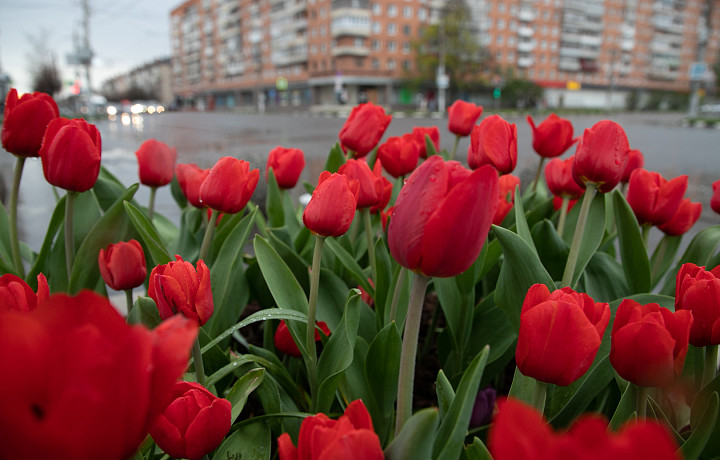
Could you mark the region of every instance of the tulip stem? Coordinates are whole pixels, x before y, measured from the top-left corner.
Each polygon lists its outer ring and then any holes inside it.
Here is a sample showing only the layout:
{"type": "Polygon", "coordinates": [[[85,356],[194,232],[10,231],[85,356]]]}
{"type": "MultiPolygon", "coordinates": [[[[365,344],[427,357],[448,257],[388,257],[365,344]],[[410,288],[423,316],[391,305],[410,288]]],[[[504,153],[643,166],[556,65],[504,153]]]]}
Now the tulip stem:
{"type": "Polygon", "coordinates": [[[546,399],[548,384],[539,380],[535,380],[535,385],[533,397],[533,406],[542,414],[544,411],[546,399]]]}
{"type": "Polygon", "coordinates": [[[414,378],[420,325],[425,295],[430,278],[415,272],[413,280],[402,344],[401,352],[397,399],[397,406],[395,434],[397,436],[406,421],[411,417],[412,413],[414,378]]]}
{"type": "Polygon", "coordinates": [[[361,210],[363,217],[367,242],[367,246],[368,256],[370,263],[372,274],[372,279],[375,283],[377,279],[377,271],[376,258],[374,248],[374,240],[373,235],[371,218],[369,208],[365,208],[361,210]]]}
{"type": "Polygon", "coordinates": [[[212,210],[211,216],[206,228],[199,255],[199,260],[204,260],[208,256],[210,243],[212,239],[213,232],[219,213],[220,212],[216,210],[212,210]]]}
{"type": "Polygon", "coordinates": [[[656,251],[657,255],[653,264],[651,272],[651,278],[654,285],[658,280],[659,273],[663,259],[664,259],[667,248],[667,237],[662,238],[656,251]]]}
{"type": "Polygon", "coordinates": [[[540,161],[535,177],[532,190],[534,193],[537,189],[537,186],[541,176],[542,171],[542,167],[544,163],[545,157],[540,156],[540,161]]]}
{"type": "Polygon", "coordinates": [[[597,190],[594,184],[587,184],[587,188],[585,193],[575,229],[567,261],[562,280],[562,286],[571,287],[579,253],[583,235],[592,202],[597,190]]]}
{"type": "Polygon", "coordinates": [[[74,232],[73,227],[74,203],[78,192],[72,191],[67,191],[66,195],[65,212],[65,233],[64,237],[65,241],[66,266],[68,281],[70,280],[74,259],[75,250],[74,247],[74,232]]]}
{"type": "Polygon", "coordinates": [[[649,235],[650,230],[652,225],[646,224],[642,226],[642,237],[646,248],[648,247],[649,235]]]}
{"type": "MultiPolygon", "coordinates": [[[[648,393],[649,388],[644,386],[636,386],[637,390],[636,412],[638,419],[643,419],[646,417],[646,413],[648,393]]],[[[633,386],[635,384],[629,383],[633,386]]]]}
{"type": "MultiPolygon", "coordinates": [[[[402,289],[404,285],[407,273],[407,269],[404,267],[400,267],[400,272],[398,273],[398,277],[395,286],[389,312],[389,318],[388,322],[397,321],[397,313],[399,301],[401,294],[402,289]]],[[[399,326],[399,331],[403,328],[399,326]]]]}
{"type": "Polygon", "coordinates": [[[150,187],[150,192],[148,208],[148,218],[151,223],[152,223],[154,212],[155,199],[156,195],[157,187],[150,187]]]}
{"type": "Polygon", "coordinates": [[[12,259],[18,274],[21,278],[25,277],[24,268],[20,252],[18,232],[17,212],[20,183],[26,158],[18,155],[16,162],[9,205],[10,206],[9,215],[11,246],[12,259]]]}
{"type": "Polygon", "coordinates": [[[316,312],[320,276],[322,249],[326,237],[320,235],[316,235],[310,279],[310,290],[308,304],[308,316],[306,332],[306,347],[308,355],[306,362],[311,393],[313,400],[312,409],[314,410],[318,384],[317,379],[317,356],[315,340],[315,334],[316,312]]]}
{"type": "Polygon", "coordinates": [[[702,387],[703,387],[716,377],[718,365],[718,345],[709,345],[705,347],[705,357],[704,370],[702,380],[702,387]]]}
{"type": "Polygon", "coordinates": [[[205,379],[204,366],[199,337],[197,337],[193,344],[192,351],[193,363],[194,363],[196,378],[197,383],[205,387],[205,379]]]}
{"type": "Polygon", "coordinates": [[[449,160],[453,161],[456,153],[456,152],[461,136],[457,135],[456,135],[453,147],[449,157],[449,160]]]}
{"type": "Polygon", "coordinates": [[[560,210],[559,209],[559,214],[557,226],[557,233],[560,238],[562,238],[564,231],[565,224],[568,212],[570,197],[563,197],[560,210]]]}
{"type": "Polygon", "coordinates": [[[126,302],[127,308],[126,315],[129,315],[133,306],[133,296],[132,289],[127,289],[126,291],[125,289],[126,298],[126,302]]]}

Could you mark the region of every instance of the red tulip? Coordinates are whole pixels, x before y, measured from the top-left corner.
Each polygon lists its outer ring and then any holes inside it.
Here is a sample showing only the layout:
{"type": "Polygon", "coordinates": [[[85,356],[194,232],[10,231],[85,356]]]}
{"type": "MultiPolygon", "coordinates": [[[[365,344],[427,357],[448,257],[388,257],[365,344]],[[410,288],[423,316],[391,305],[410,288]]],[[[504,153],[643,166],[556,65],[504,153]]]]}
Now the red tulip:
{"type": "Polygon", "coordinates": [[[341,236],[348,230],[354,217],[357,205],[357,198],[359,185],[357,181],[342,174],[323,171],[320,175],[317,186],[303,214],[303,222],[310,231],[321,236],[341,236]]]}
{"type": "Polygon", "coordinates": [[[577,292],[567,287],[550,292],[544,284],[535,284],[528,291],[522,306],[516,354],[517,366],[523,374],[543,382],[566,386],[578,379],[589,369],[597,353],[610,318],[610,311],[608,303],[596,302],[586,294],[577,292]]]}
{"type": "Polygon", "coordinates": [[[532,117],[528,115],[527,120],[532,130],[533,136],[533,149],[541,156],[547,158],[556,157],[563,154],[575,141],[573,138],[573,127],[571,122],[552,113],[549,117],[536,127],[532,117]]]}
{"type": "Polygon", "coordinates": [[[339,138],[342,145],[348,149],[352,150],[357,157],[361,157],[369,153],[377,144],[383,135],[392,118],[390,115],[386,115],[384,109],[380,106],[375,105],[371,103],[365,103],[354,107],[347,119],[339,134],[339,138]]]}
{"type": "Polygon", "coordinates": [[[493,221],[493,225],[501,225],[506,216],[512,209],[514,205],[515,192],[516,187],[520,186],[520,180],[518,177],[508,174],[499,177],[499,197],[498,206],[493,221]]]}
{"type": "Polygon", "coordinates": [[[34,310],[38,305],[49,297],[49,288],[46,277],[41,273],[37,275],[38,288],[36,292],[21,278],[13,274],[8,273],[0,277],[0,311],[5,310],[11,311],[26,312],[34,310]]]}
{"type": "Polygon", "coordinates": [[[144,253],[142,247],[138,241],[133,239],[127,242],[119,242],[115,244],[111,244],[104,249],[100,250],[98,258],[99,269],[105,283],[113,289],[118,291],[132,289],[143,284],[146,277],[147,271],[144,253]]]}
{"type": "Polygon", "coordinates": [[[720,180],[713,182],[712,186],[713,190],[713,194],[710,201],[711,209],[720,215],[720,180]]]}
{"type": "MultiPolygon", "coordinates": [[[[552,202],[553,206],[553,209],[556,211],[560,209],[562,205],[563,198],[556,196],[555,195],[552,202]]],[[[568,212],[577,204],[578,200],[576,199],[574,200],[570,200],[568,204],[568,208],[567,210],[568,212]]]]}
{"type": "Polygon", "coordinates": [[[194,164],[178,164],[176,168],[176,174],[178,178],[178,182],[180,187],[188,201],[195,207],[200,208],[204,208],[205,206],[200,200],[200,188],[202,184],[207,177],[210,171],[209,169],[202,169],[194,164]]]}
{"type": "Polygon", "coordinates": [[[415,169],[420,155],[417,139],[413,134],[406,134],[401,137],[391,137],[378,148],[377,157],[381,162],[387,172],[392,176],[396,178],[407,175],[415,169]]]}
{"type": "Polygon", "coordinates": [[[667,460],[679,460],[683,457],[677,453],[678,448],[673,438],[664,426],[652,419],[632,420],[624,424],[617,433],[608,432],[608,422],[602,416],[595,414],[586,414],[577,419],[566,432],[554,432],[538,411],[522,402],[508,397],[498,403],[499,410],[489,431],[488,446],[493,458],[497,460],[510,460],[523,459],[527,460],[574,459],[586,460],[597,459],[632,460],[640,458],[647,458],[667,460]]]}
{"type": "Polygon", "coordinates": [[[11,88],[6,96],[3,121],[0,130],[0,138],[4,149],[13,154],[25,157],[39,157],[39,152],[48,123],[59,116],[58,106],[51,96],[41,92],[27,93],[18,99],[17,89],[11,88]]]}
{"type": "Polygon", "coordinates": [[[168,402],[170,389],[186,368],[191,348],[197,333],[197,324],[180,317],[169,319],[150,332],[142,326],[128,326],[107,299],[91,291],[83,291],[75,297],[57,294],[40,303],[36,309],[28,313],[0,311],[0,359],[4,369],[13,378],[4,378],[0,386],[0,429],[3,434],[2,457],[11,459],[95,460],[99,459],[124,460],[130,457],[145,438],[152,423],[168,402]]]}
{"type": "MultiPolygon", "coordinates": [[[[293,339],[287,326],[284,320],[281,321],[274,335],[274,343],[277,350],[294,357],[301,358],[301,353],[297,345],[293,339]]],[[[329,328],[325,322],[321,321],[316,322],[316,326],[314,338],[316,342],[321,340],[321,337],[319,333],[318,328],[323,331],[326,336],[330,336],[331,332],[329,328]]]]}
{"type": "Polygon", "coordinates": [[[101,140],[100,135],[96,127],[81,119],[55,118],[48,124],[39,154],[42,159],[43,172],[47,181],[51,184],[69,191],[83,192],[93,187],[99,174],[101,158],[101,140]]]}
{"type": "Polygon", "coordinates": [[[230,157],[222,157],[211,169],[200,188],[200,200],[202,204],[212,209],[223,213],[234,214],[242,210],[247,204],[254,192],[259,178],[259,169],[250,170],[249,162],[230,157]]]}
{"type": "Polygon", "coordinates": [[[573,178],[572,171],[575,157],[572,156],[564,160],[556,158],[549,161],[545,169],[545,175],[547,184],[549,189],[553,195],[563,198],[570,198],[575,200],[584,194],[584,188],[578,185],[573,178]]]}
{"type": "Polygon", "coordinates": [[[210,273],[203,260],[197,261],[197,271],[190,262],[182,260],[180,256],[176,254],[176,261],[155,267],[150,274],[148,290],[148,295],[156,302],[161,319],[166,319],[180,312],[188,318],[195,320],[201,326],[205,324],[213,313],[214,306],[211,288],[210,273]]]}
{"type": "Polygon", "coordinates": [[[693,317],[691,311],[681,310],[674,313],[654,303],[643,305],[631,299],[624,299],[619,306],[614,321],[611,338],[610,362],[621,377],[640,386],[663,387],[672,383],[680,376],[688,348],[688,343],[693,317]]]}
{"type": "Polygon", "coordinates": [[[665,223],[658,226],[659,229],[666,234],[672,236],[678,236],[686,233],[696,223],[700,216],[702,211],[702,203],[693,203],[688,199],[683,199],[680,204],[678,210],[672,218],[665,223]]]}
{"type": "Polygon", "coordinates": [[[391,217],[394,211],[394,206],[391,206],[385,210],[380,212],[381,222],[383,230],[383,231],[387,231],[388,224],[391,217]]]}
{"type": "Polygon", "coordinates": [[[337,420],[329,419],[326,415],[321,413],[304,419],[300,428],[297,447],[293,444],[289,435],[284,432],[278,439],[278,452],[280,460],[318,460],[343,459],[366,460],[382,460],[384,456],[378,437],[373,430],[372,422],[369,413],[361,400],[355,400],[347,406],[344,415],[337,420]]]}
{"type": "Polygon", "coordinates": [[[138,162],[140,182],[144,185],[151,187],[160,187],[169,184],[172,180],[174,175],[177,152],[175,148],[154,139],[148,139],[142,143],[139,149],[135,152],[138,162]]]}
{"type": "Polygon", "coordinates": [[[380,180],[382,187],[381,197],[379,202],[371,207],[370,208],[370,213],[375,214],[385,209],[389,203],[392,197],[393,188],[393,184],[382,175],[382,163],[378,158],[373,167],[373,172],[380,180]]]}
{"type": "Polygon", "coordinates": [[[486,118],[472,130],[470,146],[468,150],[468,164],[472,170],[489,163],[501,174],[509,174],[515,169],[517,158],[517,128],[515,124],[508,123],[497,114],[486,118]]]}
{"type": "Polygon", "coordinates": [[[272,169],[278,184],[281,189],[290,189],[295,187],[305,165],[305,160],[303,151],[296,148],[285,148],[278,146],[269,152],[266,168],[265,180],[268,181],[268,176],[270,169],[272,169]]]}
{"type": "Polygon", "coordinates": [[[448,130],[458,136],[464,137],[470,135],[476,122],[481,115],[484,107],[461,100],[457,100],[447,109],[448,115],[448,130]]]}
{"type": "Polygon", "coordinates": [[[660,225],[670,220],[676,214],[687,188],[688,176],[684,175],[668,181],[656,172],[652,172],[641,168],[635,170],[631,175],[627,192],[627,202],[633,210],[640,224],[660,225]]]}
{"type": "Polygon", "coordinates": [[[465,271],[476,259],[484,243],[497,208],[499,191],[497,172],[490,167],[483,167],[471,172],[458,162],[452,161],[445,162],[440,156],[432,156],[413,172],[398,196],[393,214],[388,227],[388,241],[391,254],[402,266],[427,276],[450,277],[465,271]]]}
{"type": "Polygon", "coordinates": [[[362,160],[350,159],[338,168],[338,173],[346,176],[357,181],[359,185],[357,197],[357,208],[367,208],[377,205],[383,197],[384,185],[378,176],[374,174],[366,162],[362,160]]]}
{"type": "Polygon", "coordinates": [[[440,136],[438,126],[432,126],[430,127],[413,127],[412,133],[416,140],[418,146],[419,156],[424,159],[427,157],[426,136],[429,136],[434,146],[436,151],[440,151],[440,136]]]}
{"type": "Polygon", "coordinates": [[[716,267],[710,271],[691,263],[686,263],[681,268],[676,277],[675,306],[676,311],[682,310],[691,311],[693,319],[689,342],[696,347],[701,347],[720,344],[720,266],[716,267]]]}
{"type": "Polygon", "coordinates": [[[176,458],[199,459],[208,454],[218,447],[231,427],[231,414],[232,406],[229,400],[217,397],[198,383],[193,382],[177,381],[171,391],[172,401],[157,418],[150,428],[150,434],[159,447],[169,455],[176,458]]]}
{"type": "Polygon", "coordinates": [[[594,183],[600,192],[604,193],[610,191],[619,183],[625,168],[629,148],[629,144],[624,129],[618,124],[608,120],[604,120],[597,123],[590,128],[586,129],[577,146],[573,171],[573,176],[578,184],[584,187],[588,183],[594,183]]]}
{"type": "Polygon", "coordinates": [[[630,176],[635,169],[643,168],[644,164],[644,157],[641,151],[636,149],[633,149],[628,152],[626,165],[622,175],[621,182],[626,183],[630,180],[630,176]]]}

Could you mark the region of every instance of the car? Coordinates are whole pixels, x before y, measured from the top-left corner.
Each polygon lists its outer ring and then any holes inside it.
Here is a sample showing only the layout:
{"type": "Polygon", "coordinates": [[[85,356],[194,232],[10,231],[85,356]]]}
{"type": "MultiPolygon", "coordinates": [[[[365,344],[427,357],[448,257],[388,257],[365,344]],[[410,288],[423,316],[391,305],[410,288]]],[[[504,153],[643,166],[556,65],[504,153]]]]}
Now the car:
{"type": "Polygon", "coordinates": [[[705,113],[720,114],[720,103],[712,103],[708,104],[703,104],[700,108],[701,113],[705,113]]]}

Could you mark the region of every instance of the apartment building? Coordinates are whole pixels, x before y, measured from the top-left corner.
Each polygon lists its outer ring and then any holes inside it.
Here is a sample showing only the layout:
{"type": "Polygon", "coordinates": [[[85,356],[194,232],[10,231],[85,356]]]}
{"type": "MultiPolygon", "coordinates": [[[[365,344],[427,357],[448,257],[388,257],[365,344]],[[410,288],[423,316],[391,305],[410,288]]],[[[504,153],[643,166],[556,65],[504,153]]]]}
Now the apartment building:
{"type": "MultiPolygon", "coordinates": [[[[420,36],[423,27],[439,20],[445,0],[187,0],[170,12],[173,84],[175,95],[202,108],[243,106],[331,104],[367,100],[386,105],[416,103],[417,97],[404,87],[404,79],[416,69],[413,44],[420,36]]],[[[486,50],[496,68],[512,68],[518,74],[545,87],[548,105],[622,105],[625,96],[633,89],[648,90],[690,91],[692,68],[696,81],[710,77],[698,63],[711,67],[720,52],[720,0],[466,0],[478,43],[486,50]]],[[[433,99],[435,89],[428,88],[423,96],[433,99]]]]}

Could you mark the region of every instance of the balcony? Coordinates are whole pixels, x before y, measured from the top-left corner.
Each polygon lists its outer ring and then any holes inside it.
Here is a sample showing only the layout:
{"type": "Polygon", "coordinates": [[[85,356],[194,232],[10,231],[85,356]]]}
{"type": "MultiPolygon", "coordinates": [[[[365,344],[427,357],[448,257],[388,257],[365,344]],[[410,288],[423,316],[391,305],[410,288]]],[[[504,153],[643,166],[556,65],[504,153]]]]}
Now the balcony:
{"type": "Polygon", "coordinates": [[[634,48],[634,40],[632,39],[624,39],[621,43],[621,47],[622,51],[632,51],[634,48]]]}
{"type": "Polygon", "coordinates": [[[524,26],[522,26],[518,28],[518,35],[521,37],[532,37],[534,33],[533,29],[530,27],[524,26]]]}
{"type": "Polygon", "coordinates": [[[529,67],[533,65],[534,61],[533,57],[529,56],[525,57],[518,57],[517,64],[518,67],[524,68],[529,67]]]}
{"type": "Polygon", "coordinates": [[[298,50],[292,53],[284,52],[279,52],[271,54],[271,60],[274,66],[284,66],[296,64],[306,62],[308,58],[307,50],[298,50]]]}
{"type": "Polygon", "coordinates": [[[344,8],[332,11],[331,34],[334,38],[341,36],[356,36],[369,37],[371,30],[370,11],[356,8],[344,8]]]}
{"type": "Polygon", "coordinates": [[[532,51],[536,48],[536,43],[535,39],[530,41],[519,41],[517,45],[517,50],[521,52],[525,52],[528,53],[532,51]]]}
{"type": "Polygon", "coordinates": [[[331,53],[332,57],[343,56],[351,56],[364,57],[369,56],[370,52],[369,48],[362,46],[345,45],[343,46],[336,46],[332,48],[331,53]]]}
{"type": "Polygon", "coordinates": [[[524,9],[520,9],[517,16],[520,21],[529,22],[534,21],[536,16],[534,11],[530,9],[522,8],[524,9]]]}

